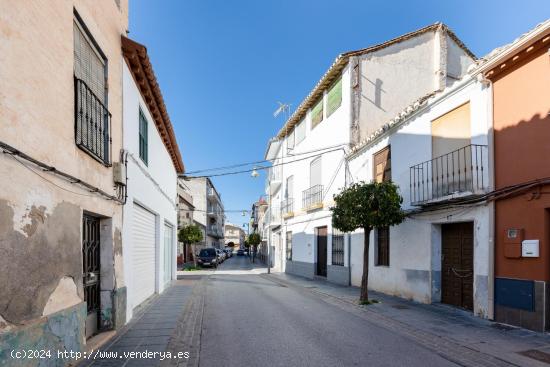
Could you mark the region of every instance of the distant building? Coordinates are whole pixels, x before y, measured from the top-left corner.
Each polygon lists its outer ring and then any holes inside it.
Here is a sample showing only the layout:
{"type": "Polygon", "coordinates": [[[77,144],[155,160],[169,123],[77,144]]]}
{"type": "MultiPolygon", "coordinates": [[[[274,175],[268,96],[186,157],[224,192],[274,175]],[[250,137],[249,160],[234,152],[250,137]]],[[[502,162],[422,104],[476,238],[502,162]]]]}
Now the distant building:
{"type": "Polygon", "coordinates": [[[225,238],[225,244],[226,246],[232,243],[234,246],[239,248],[244,246],[245,237],[245,233],[243,229],[236,225],[230,223],[226,223],[225,226],[224,236],[225,238]]]}
{"type": "MultiPolygon", "coordinates": [[[[185,226],[195,224],[193,217],[195,208],[193,204],[193,197],[190,189],[185,180],[179,177],[177,190],[178,198],[178,230],[185,226]]],[[[188,246],[178,241],[178,264],[180,265],[186,262],[193,261],[191,246],[188,246]]]]}
{"type": "Polygon", "coordinates": [[[204,247],[210,247],[223,248],[225,244],[224,239],[224,232],[225,218],[224,207],[220,195],[215,188],[212,182],[209,178],[186,178],[184,182],[188,186],[193,198],[193,204],[195,208],[193,214],[193,220],[199,224],[204,228],[204,241],[201,245],[204,247]]]}

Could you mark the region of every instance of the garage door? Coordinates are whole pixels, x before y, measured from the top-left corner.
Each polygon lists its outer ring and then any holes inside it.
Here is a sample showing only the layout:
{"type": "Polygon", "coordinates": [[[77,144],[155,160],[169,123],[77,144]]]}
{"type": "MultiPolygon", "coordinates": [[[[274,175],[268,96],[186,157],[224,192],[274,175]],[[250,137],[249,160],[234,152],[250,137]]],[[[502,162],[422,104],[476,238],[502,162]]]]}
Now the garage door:
{"type": "Polygon", "coordinates": [[[174,252],[174,248],[173,227],[166,223],[164,229],[164,282],[166,286],[171,280],[172,273],[174,265],[174,258],[173,254],[174,252]]]}
{"type": "Polygon", "coordinates": [[[133,242],[132,277],[133,291],[133,303],[134,307],[140,304],[155,292],[155,261],[156,257],[155,246],[155,227],[155,215],[137,204],[134,204],[133,226],[132,230],[133,242]]]}

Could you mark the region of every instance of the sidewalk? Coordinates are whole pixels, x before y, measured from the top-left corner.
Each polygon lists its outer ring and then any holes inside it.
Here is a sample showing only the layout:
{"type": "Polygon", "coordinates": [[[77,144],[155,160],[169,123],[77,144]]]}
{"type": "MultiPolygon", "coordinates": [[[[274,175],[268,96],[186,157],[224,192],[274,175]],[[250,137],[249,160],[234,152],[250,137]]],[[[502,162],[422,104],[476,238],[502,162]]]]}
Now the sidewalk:
{"type": "Polygon", "coordinates": [[[459,363],[464,357],[464,365],[469,365],[475,355],[477,359],[486,357],[484,365],[550,366],[550,335],[513,327],[478,318],[466,311],[442,304],[422,304],[370,291],[370,296],[381,303],[365,306],[358,305],[360,290],[356,287],[339,286],[320,279],[313,280],[281,273],[273,273],[269,275],[262,275],[269,279],[293,287],[297,287],[318,295],[329,301],[345,304],[372,322],[415,339],[421,344],[438,352],[455,354],[459,363]]]}
{"type": "Polygon", "coordinates": [[[162,362],[157,358],[145,358],[131,357],[122,353],[137,352],[164,352],[169,350],[169,343],[178,326],[178,321],[182,318],[186,304],[191,297],[194,281],[190,280],[179,280],[136,314],[129,324],[125,325],[112,340],[93,353],[91,359],[82,361],[78,365],[79,367],[122,366],[157,366],[162,362]],[[113,354],[116,353],[116,359],[113,354]]]}

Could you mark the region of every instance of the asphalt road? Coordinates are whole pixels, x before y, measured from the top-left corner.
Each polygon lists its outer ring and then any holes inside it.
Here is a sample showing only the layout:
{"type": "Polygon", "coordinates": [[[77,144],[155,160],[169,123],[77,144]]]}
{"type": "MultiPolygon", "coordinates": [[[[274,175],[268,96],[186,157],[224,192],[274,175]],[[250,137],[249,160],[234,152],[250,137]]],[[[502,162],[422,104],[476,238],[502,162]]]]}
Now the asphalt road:
{"type": "Polygon", "coordinates": [[[248,257],[235,256],[225,261],[207,280],[200,350],[200,366],[230,367],[235,366],[446,366],[458,366],[435,353],[402,336],[375,325],[315,295],[275,283],[257,274],[248,257]]]}

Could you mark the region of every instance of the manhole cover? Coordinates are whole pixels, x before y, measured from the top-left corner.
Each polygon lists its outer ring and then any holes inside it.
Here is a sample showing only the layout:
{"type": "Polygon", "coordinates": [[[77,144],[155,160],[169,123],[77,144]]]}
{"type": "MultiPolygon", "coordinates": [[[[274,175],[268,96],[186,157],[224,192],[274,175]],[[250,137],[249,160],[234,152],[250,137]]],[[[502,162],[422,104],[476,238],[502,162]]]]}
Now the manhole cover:
{"type": "Polygon", "coordinates": [[[409,309],[409,307],[405,305],[395,304],[390,307],[392,307],[396,309],[409,309]]]}
{"type": "Polygon", "coordinates": [[[518,352],[518,354],[522,355],[535,360],[543,362],[547,364],[550,364],[550,354],[548,353],[543,352],[539,350],[525,350],[527,351],[518,352]]]}

